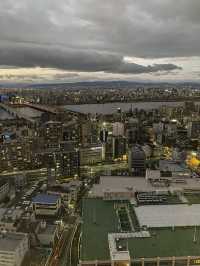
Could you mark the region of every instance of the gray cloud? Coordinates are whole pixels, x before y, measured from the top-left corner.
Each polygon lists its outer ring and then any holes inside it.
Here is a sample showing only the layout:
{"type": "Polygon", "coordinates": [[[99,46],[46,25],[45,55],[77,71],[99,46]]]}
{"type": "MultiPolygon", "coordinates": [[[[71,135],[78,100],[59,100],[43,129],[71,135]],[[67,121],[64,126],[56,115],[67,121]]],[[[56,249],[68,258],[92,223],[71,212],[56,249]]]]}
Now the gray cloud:
{"type": "Polygon", "coordinates": [[[37,66],[47,68],[54,68],[71,71],[88,72],[98,72],[103,71],[109,73],[136,74],[157,72],[160,71],[170,71],[181,68],[173,64],[157,64],[146,66],[141,65],[132,63],[128,63],[124,61],[122,56],[114,54],[109,53],[105,53],[93,51],[84,51],[69,49],[61,49],[50,47],[37,45],[17,44],[14,47],[8,43],[6,44],[0,44],[0,62],[4,65],[9,65],[19,67],[35,67],[37,66]]]}
{"type": "Polygon", "coordinates": [[[128,56],[146,58],[183,57],[200,56],[200,15],[199,17],[200,4],[200,0],[181,0],[177,1],[171,0],[138,0],[134,1],[130,0],[111,0],[107,1],[91,0],[47,0],[43,1],[37,0],[8,0],[6,1],[0,1],[0,64],[9,66],[26,67],[38,66],[70,70],[75,71],[85,71],[90,72],[103,71],[109,73],[135,74],[179,70],[181,69],[173,63],[173,59],[171,64],[158,64],[147,66],[124,62],[123,57],[128,56]]]}
{"type": "Polygon", "coordinates": [[[147,73],[160,72],[166,71],[169,72],[175,70],[181,70],[182,68],[177,66],[173,64],[157,64],[145,66],[133,63],[128,63],[122,62],[121,64],[116,67],[116,69],[113,69],[112,73],[117,72],[115,73],[130,74],[132,73],[137,74],[147,73]]]}

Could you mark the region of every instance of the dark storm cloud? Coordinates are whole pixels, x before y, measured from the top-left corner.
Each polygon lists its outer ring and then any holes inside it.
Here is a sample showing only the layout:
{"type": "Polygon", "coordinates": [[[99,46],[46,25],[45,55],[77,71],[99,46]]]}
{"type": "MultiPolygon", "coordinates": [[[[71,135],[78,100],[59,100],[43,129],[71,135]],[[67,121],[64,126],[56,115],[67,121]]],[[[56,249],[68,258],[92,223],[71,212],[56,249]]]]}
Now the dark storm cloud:
{"type": "Polygon", "coordinates": [[[29,67],[33,66],[50,67],[69,70],[94,72],[97,71],[103,71],[111,73],[148,73],[162,71],[169,71],[180,68],[173,64],[160,64],[145,66],[124,62],[123,58],[127,56],[148,58],[181,57],[199,56],[200,52],[200,15],[199,17],[200,4],[200,0],[134,0],[111,0],[107,1],[91,0],[46,0],[42,1],[38,0],[8,0],[0,2],[0,65],[11,65],[29,67]]]}
{"type": "Polygon", "coordinates": [[[168,72],[174,70],[181,70],[182,68],[177,66],[173,64],[157,64],[145,66],[133,63],[128,63],[122,62],[121,64],[116,67],[117,68],[110,71],[113,73],[117,72],[115,73],[129,74],[133,73],[136,74],[149,73],[166,71],[168,72]]]}
{"type": "Polygon", "coordinates": [[[54,68],[71,71],[90,72],[98,72],[103,71],[109,73],[136,74],[157,72],[160,71],[170,71],[181,68],[173,64],[158,64],[147,66],[132,63],[128,63],[124,61],[122,56],[99,52],[89,51],[79,51],[71,49],[66,50],[66,49],[49,48],[45,46],[38,46],[22,45],[16,44],[15,48],[10,44],[5,45],[0,44],[0,62],[4,65],[11,65],[17,67],[35,67],[54,68]]]}

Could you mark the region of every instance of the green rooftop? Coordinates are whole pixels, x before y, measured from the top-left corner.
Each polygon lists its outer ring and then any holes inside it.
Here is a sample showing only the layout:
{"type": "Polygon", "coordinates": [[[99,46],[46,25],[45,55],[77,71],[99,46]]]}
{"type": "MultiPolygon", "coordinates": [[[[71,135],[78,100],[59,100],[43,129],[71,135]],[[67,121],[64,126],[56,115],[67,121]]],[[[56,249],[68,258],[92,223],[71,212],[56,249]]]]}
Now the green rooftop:
{"type": "MultiPolygon", "coordinates": [[[[108,243],[108,233],[115,233],[120,232],[120,228],[116,208],[116,204],[120,204],[120,202],[112,201],[105,201],[101,199],[91,198],[83,200],[83,218],[82,231],[81,260],[109,260],[110,258],[108,243]]],[[[161,256],[159,257],[178,256],[200,256],[200,228],[197,228],[196,233],[196,237],[197,241],[194,243],[193,241],[195,229],[193,228],[175,228],[175,231],[170,228],[163,229],[156,229],[150,230],[151,236],[150,238],[133,238],[128,240],[128,246],[131,257],[136,258],[146,257],[147,258],[161,256]]],[[[131,219],[133,220],[135,216],[131,205],[129,205],[129,210],[133,212],[133,216],[130,212],[131,219]]],[[[132,221],[133,225],[137,224],[137,221],[132,221]]]]}
{"type": "Polygon", "coordinates": [[[108,244],[108,232],[112,233],[117,232],[118,222],[118,218],[115,211],[114,206],[114,202],[106,201],[101,200],[103,199],[83,199],[83,203],[82,207],[83,213],[82,236],[81,260],[97,260],[95,259],[101,260],[110,259],[108,244]]]}
{"type": "Polygon", "coordinates": [[[193,193],[189,194],[185,194],[186,199],[187,199],[189,204],[200,204],[200,195],[198,194],[193,194],[195,193],[191,194],[193,193]]]}
{"type": "Polygon", "coordinates": [[[132,258],[149,257],[155,257],[160,256],[160,257],[183,256],[200,256],[200,229],[198,229],[197,234],[197,242],[195,243],[193,242],[194,234],[194,228],[175,228],[175,231],[172,231],[172,229],[166,229],[152,230],[150,231],[152,236],[151,238],[141,239],[137,238],[129,240],[129,250],[132,258]]]}

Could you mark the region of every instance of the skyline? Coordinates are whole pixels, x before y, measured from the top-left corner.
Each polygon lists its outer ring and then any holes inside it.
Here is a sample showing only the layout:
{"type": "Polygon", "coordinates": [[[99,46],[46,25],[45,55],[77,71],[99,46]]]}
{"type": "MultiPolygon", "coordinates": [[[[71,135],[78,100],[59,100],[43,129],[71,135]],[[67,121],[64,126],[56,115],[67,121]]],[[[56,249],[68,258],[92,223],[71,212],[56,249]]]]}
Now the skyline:
{"type": "Polygon", "coordinates": [[[22,0],[18,2],[11,0],[4,2],[0,1],[0,83],[15,82],[41,83],[56,82],[69,82],[103,80],[154,81],[200,81],[200,49],[199,45],[200,37],[200,21],[198,11],[200,7],[200,2],[196,0],[189,1],[181,0],[177,3],[171,0],[156,1],[158,0],[140,1],[121,0],[105,2],[94,0],[79,0],[67,1],[61,0],[57,3],[51,0],[41,2],[37,0],[33,2],[22,0]]]}

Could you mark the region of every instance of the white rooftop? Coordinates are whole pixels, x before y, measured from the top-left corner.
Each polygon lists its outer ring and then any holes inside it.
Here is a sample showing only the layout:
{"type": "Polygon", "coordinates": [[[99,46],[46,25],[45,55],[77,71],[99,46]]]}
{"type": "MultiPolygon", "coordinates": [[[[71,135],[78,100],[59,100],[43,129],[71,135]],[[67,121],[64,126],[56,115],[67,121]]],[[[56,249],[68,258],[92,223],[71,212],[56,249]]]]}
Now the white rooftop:
{"type": "Polygon", "coordinates": [[[169,187],[165,186],[153,186],[149,181],[142,177],[134,177],[114,176],[101,176],[99,184],[95,184],[92,188],[90,192],[90,196],[93,197],[102,197],[104,196],[104,192],[109,189],[111,191],[126,191],[131,189],[134,191],[140,191],[144,192],[153,191],[174,191],[186,189],[200,189],[200,179],[196,179],[188,178],[182,179],[186,181],[182,183],[178,182],[174,179],[173,183],[171,183],[169,187]]]}
{"type": "Polygon", "coordinates": [[[151,236],[149,232],[147,231],[139,231],[141,232],[123,233],[109,233],[108,236],[108,241],[110,253],[111,260],[114,261],[130,261],[130,255],[128,250],[122,251],[117,250],[116,244],[116,240],[119,239],[139,238],[148,238],[151,236]]]}
{"type": "Polygon", "coordinates": [[[161,175],[160,170],[153,170],[147,169],[146,172],[146,179],[160,179],[161,175]]]}
{"type": "Polygon", "coordinates": [[[115,234],[108,234],[108,241],[110,253],[111,260],[114,261],[130,261],[130,255],[128,250],[122,251],[118,251],[116,247],[116,238],[115,234]]]}
{"type": "Polygon", "coordinates": [[[176,226],[174,227],[185,226],[193,226],[200,225],[200,204],[188,205],[182,204],[178,204],[180,205],[164,205],[144,206],[136,207],[135,210],[140,226],[146,226],[150,228],[161,227],[171,227],[176,226]]]}

